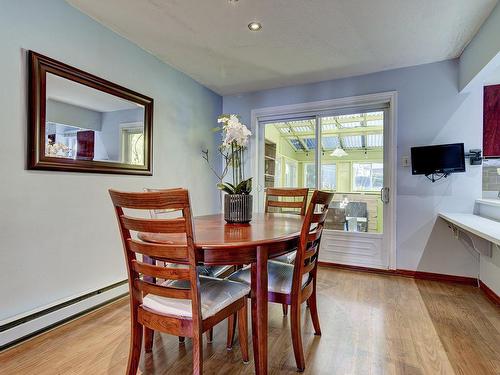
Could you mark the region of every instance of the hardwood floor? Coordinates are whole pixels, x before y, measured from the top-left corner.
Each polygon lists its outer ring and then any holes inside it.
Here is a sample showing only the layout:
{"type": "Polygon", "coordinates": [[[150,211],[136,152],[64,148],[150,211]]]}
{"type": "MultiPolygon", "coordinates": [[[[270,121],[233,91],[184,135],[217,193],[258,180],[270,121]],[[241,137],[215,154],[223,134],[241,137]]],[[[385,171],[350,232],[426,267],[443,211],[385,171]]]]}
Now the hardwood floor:
{"type": "MultiPolygon", "coordinates": [[[[334,269],[320,268],[318,274],[318,303],[322,332],[322,337],[315,336],[309,314],[303,314],[303,338],[306,363],[306,374],[402,374],[417,375],[452,374],[463,375],[500,374],[500,309],[488,301],[478,289],[469,286],[334,269]]],[[[0,354],[0,373],[4,375],[16,374],[124,374],[127,362],[129,334],[128,301],[124,299],[0,354]]],[[[143,374],[189,374],[191,370],[191,344],[189,339],[182,345],[175,336],[155,335],[153,354],[142,355],[140,369],[143,374]]],[[[269,374],[296,374],[289,327],[289,317],[283,317],[282,308],[279,304],[271,304],[269,310],[269,374]]],[[[247,365],[243,365],[237,339],[231,352],[226,351],[226,322],[215,327],[213,344],[204,343],[204,369],[206,374],[253,374],[253,360],[247,365]]]]}

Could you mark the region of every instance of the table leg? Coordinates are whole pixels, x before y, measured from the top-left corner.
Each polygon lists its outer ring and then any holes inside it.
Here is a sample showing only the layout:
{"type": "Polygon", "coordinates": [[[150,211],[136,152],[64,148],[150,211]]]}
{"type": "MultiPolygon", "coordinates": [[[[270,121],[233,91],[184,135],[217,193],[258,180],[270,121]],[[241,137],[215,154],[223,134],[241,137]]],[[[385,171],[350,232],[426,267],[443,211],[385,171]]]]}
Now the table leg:
{"type": "Polygon", "coordinates": [[[257,261],[251,265],[251,278],[252,300],[251,306],[252,318],[252,325],[253,345],[255,368],[256,374],[263,375],[267,374],[268,364],[267,353],[268,355],[268,272],[267,268],[268,254],[267,248],[263,247],[257,247],[257,261]]]}

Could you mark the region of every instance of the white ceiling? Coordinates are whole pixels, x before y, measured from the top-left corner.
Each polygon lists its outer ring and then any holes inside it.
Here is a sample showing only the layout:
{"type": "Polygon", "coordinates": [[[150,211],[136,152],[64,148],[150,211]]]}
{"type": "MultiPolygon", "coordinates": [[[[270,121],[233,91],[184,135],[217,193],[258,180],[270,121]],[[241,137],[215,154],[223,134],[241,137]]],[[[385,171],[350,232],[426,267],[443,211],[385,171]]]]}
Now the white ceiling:
{"type": "Polygon", "coordinates": [[[108,112],[129,109],[137,109],[140,105],[92,88],[53,74],[47,73],[46,84],[47,89],[46,96],[47,98],[99,112],[108,112]]]}
{"type": "Polygon", "coordinates": [[[500,84],[500,65],[495,69],[494,69],[492,73],[488,76],[485,82],[485,85],[496,85],[500,84]]]}
{"type": "Polygon", "coordinates": [[[358,75],[395,68],[433,62],[458,57],[499,0],[241,0],[231,3],[227,0],[66,0],[71,4],[106,26],[220,94],[229,94],[358,75]],[[250,32],[246,25],[253,20],[261,21],[263,28],[258,32],[250,32]]]}

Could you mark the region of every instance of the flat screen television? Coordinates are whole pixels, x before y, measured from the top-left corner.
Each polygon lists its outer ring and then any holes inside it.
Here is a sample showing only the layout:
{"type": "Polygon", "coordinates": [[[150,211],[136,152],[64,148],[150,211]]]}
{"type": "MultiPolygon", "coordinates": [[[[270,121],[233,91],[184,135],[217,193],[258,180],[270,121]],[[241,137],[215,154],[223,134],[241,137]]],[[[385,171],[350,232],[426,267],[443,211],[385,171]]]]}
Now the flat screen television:
{"type": "Polygon", "coordinates": [[[464,143],[457,143],[453,144],[435,145],[430,146],[416,147],[411,148],[412,175],[423,175],[442,174],[447,175],[451,173],[461,172],[465,172],[465,166],[464,143]]]}

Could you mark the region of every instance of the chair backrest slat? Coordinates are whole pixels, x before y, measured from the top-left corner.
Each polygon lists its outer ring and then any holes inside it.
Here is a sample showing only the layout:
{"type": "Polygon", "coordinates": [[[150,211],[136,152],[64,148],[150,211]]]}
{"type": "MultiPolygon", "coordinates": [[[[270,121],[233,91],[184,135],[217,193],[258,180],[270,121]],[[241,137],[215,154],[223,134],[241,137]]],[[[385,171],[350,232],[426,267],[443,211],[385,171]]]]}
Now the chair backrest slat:
{"type": "Polygon", "coordinates": [[[305,261],[314,256],[317,252],[318,245],[317,247],[317,244],[316,246],[310,247],[309,250],[306,251],[304,255],[304,261],[305,261]]]}
{"type": "Polygon", "coordinates": [[[185,233],[186,229],[186,221],[184,218],[168,219],[154,219],[134,218],[127,216],[122,216],[121,221],[123,225],[126,229],[139,232],[152,233],[185,233]]]}
{"type": "Polygon", "coordinates": [[[301,290],[306,289],[311,282],[315,282],[321,237],[329,206],[333,198],[334,193],[318,191],[314,191],[305,216],[302,228],[295,264],[292,288],[292,295],[299,295],[301,290]],[[305,286],[302,282],[303,276],[303,275],[310,274],[305,286]]]}
{"type": "Polygon", "coordinates": [[[302,197],[307,196],[309,189],[307,188],[273,188],[269,187],[271,188],[267,188],[266,193],[270,196],[274,196],[285,197],[283,196],[292,197],[302,197]]]}
{"type": "Polygon", "coordinates": [[[131,305],[137,307],[142,305],[142,297],[148,294],[152,294],[164,297],[180,299],[190,299],[192,308],[192,319],[200,325],[201,317],[199,282],[196,267],[198,260],[194,245],[194,236],[189,196],[188,191],[181,188],[131,193],[112,190],[109,191],[115,210],[122,237],[129,278],[129,286],[131,290],[131,305]],[[152,212],[175,211],[175,218],[145,218],[143,213],[152,212]],[[157,260],[184,264],[188,267],[166,267],[155,262],[151,264],[143,260],[145,256],[157,260]],[[155,242],[144,242],[140,233],[154,234],[155,242]],[[137,259],[137,254],[142,254],[142,258],[137,259]],[[186,288],[178,287],[186,284],[186,288]],[[144,211],[137,214],[137,210],[144,211]]]}
{"type": "MultiPolygon", "coordinates": [[[[150,214],[151,218],[159,218],[160,215],[170,213],[174,210],[170,209],[156,209],[154,210],[150,210],[150,214]]],[[[147,192],[165,192],[178,190],[182,190],[182,188],[177,188],[159,189],[145,188],[144,191],[147,192]]]]}
{"type": "Polygon", "coordinates": [[[303,205],[303,202],[285,201],[276,201],[270,200],[268,201],[267,202],[267,206],[270,207],[290,208],[296,208],[301,209],[303,205]]]}
{"type": "Polygon", "coordinates": [[[305,215],[307,204],[307,200],[309,189],[307,188],[267,188],[266,190],[265,213],[271,212],[270,208],[275,208],[280,209],[281,213],[286,208],[296,210],[301,216],[305,215]]]}
{"type": "Polygon", "coordinates": [[[328,210],[325,210],[325,211],[321,213],[317,213],[313,214],[311,221],[311,223],[317,223],[321,222],[322,223],[326,220],[328,212],[328,210]]]}
{"type": "Polygon", "coordinates": [[[301,274],[306,274],[310,272],[316,267],[316,263],[314,262],[312,262],[304,266],[303,267],[301,274]]]}
{"type": "Polygon", "coordinates": [[[322,228],[317,228],[319,229],[315,229],[307,234],[306,239],[307,237],[307,242],[310,242],[318,240],[321,237],[322,233],[322,228]]]}
{"type": "Polygon", "coordinates": [[[155,266],[135,260],[132,262],[132,266],[135,271],[142,274],[146,274],[156,278],[162,279],[173,280],[189,280],[189,268],[180,268],[159,267],[155,266]]]}
{"type": "Polygon", "coordinates": [[[133,239],[128,239],[128,248],[133,252],[148,256],[154,258],[159,258],[175,260],[179,261],[184,263],[188,261],[188,250],[187,246],[180,245],[174,244],[160,244],[148,243],[140,241],[133,239]]]}
{"type": "Polygon", "coordinates": [[[170,189],[166,191],[142,192],[124,192],[114,191],[112,198],[114,205],[120,207],[129,209],[148,210],[173,209],[175,210],[182,209],[185,204],[186,190],[182,189],[170,189]]]}

